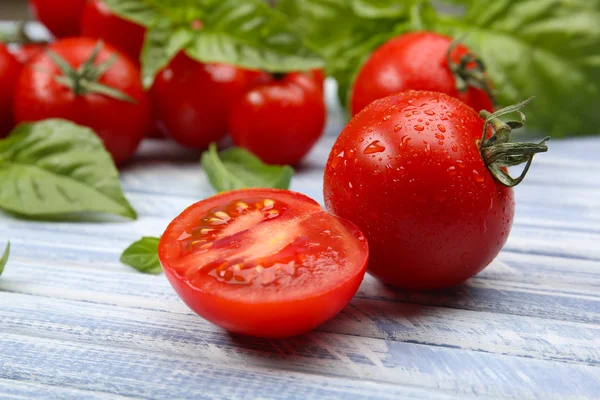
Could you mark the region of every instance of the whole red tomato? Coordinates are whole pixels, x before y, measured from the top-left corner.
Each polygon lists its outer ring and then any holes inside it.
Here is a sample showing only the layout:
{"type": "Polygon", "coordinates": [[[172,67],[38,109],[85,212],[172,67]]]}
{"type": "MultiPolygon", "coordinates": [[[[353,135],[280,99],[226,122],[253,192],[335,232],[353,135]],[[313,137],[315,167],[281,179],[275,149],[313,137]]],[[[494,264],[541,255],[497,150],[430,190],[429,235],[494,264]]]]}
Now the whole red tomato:
{"type": "MultiPolygon", "coordinates": [[[[415,32],[405,34],[390,40],[374,51],[359,72],[353,86],[350,102],[351,112],[355,115],[374,100],[399,92],[409,90],[421,90],[441,92],[460,99],[477,111],[484,110],[493,111],[493,105],[492,98],[483,90],[468,85],[466,91],[460,92],[456,85],[456,78],[447,59],[447,54],[452,42],[452,38],[435,33],[427,32],[415,32]]],[[[463,73],[474,74],[486,84],[490,84],[483,72],[477,69],[477,64],[471,61],[466,68],[460,69],[463,73]]],[[[454,63],[458,63],[463,56],[471,51],[463,45],[459,44],[451,51],[450,58],[454,63]]]]}
{"type": "Polygon", "coordinates": [[[82,72],[80,67],[91,58],[98,45],[97,40],[82,37],[59,40],[48,48],[65,61],[72,70],[65,71],[46,53],[39,56],[26,66],[18,81],[15,98],[14,111],[17,122],[36,121],[51,118],[63,118],[91,128],[98,134],[117,163],[125,162],[132,156],[147,130],[149,124],[150,110],[149,100],[141,85],[140,73],[136,65],[127,57],[111,46],[105,45],[100,50],[93,64],[96,67],[82,72]],[[111,59],[115,54],[116,58],[109,68],[98,76],[97,67],[111,59]],[[100,85],[99,89],[89,83],[100,85]],[[58,76],[62,81],[57,81],[58,76]]]}
{"type": "Polygon", "coordinates": [[[455,98],[442,93],[409,91],[400,93],[375,101],[352,119],[337,140],[328,159],[324,180],[324,194],[327,207],[330,211],[355,223],[367,237],[370,247],[369,273],[386,283],[403,288],[432,289],[460,283],[479,272],[496,257],[508,237],[514,213],[513,191],[496,180],[489,171],[481,156],[478,143],[482,136],[484,122],[473,109],[455,98]]]}
{"type": "Polygon", "coordinates": [[[158,251],[160,260],[168,280],[182,299],[192,310],[213,323],[233,332],[262,337],[284,337],[297,335],[311,330],[334,316],[346,306],[357,290],[364,276],[368,254],[368,245],[362,233],[351,223],[326,212],[313,200],[301,194],[284,190],[264,189],[248,189],[228,192],[201,201],[189,207],[170,224],[161,238],[158,251]]]}
{"type": "Polygon", "coordinates": [[[10,53],[6,45],[0,42],[0,138],[7,136],[14,126],[13,109],[13,97],[17,80],[22,70],[22,66],[18,61],[14,55],[10,53]]]}
{"type": "Polygon", "coordinates": [[[102,0],[90,0],[85,7],[81,21],[81,35],[90,37],[102,39],[128,55],[132,60],[139,61],[145,33],[145,28],[132,22],[123,19],[115,15],[102,0]]]}
{"type": "Polygon", "coordinates": [[[309,152],[323,132],[326,118],[326,110],[324,102],[321,83],[310,74],[291,73],[279,78],[271,78],[256,85],[238,100],[232,109],[229,121],[229,130],[236,145],[246,148],[267,163],[274,164],[296,164],[309,152]]]}
{"type": "Polygon", "coordinates": [[[29,0],[30,7],[34,16],[48,28],[52,34],[59,38],[79,35],[80,31],[80,22],[86,0],[29,0]]]}
{"type": "Polygon", "coordinates": [[[235,100],[239,99],[249,85],[258,76],[257,72],[247,71],[231,65],[219,64],[206,64],[200,63],[181,53],[158,75],[151,92],[153,100],[153,106],[161,128],[166,134],[182,145],[193,148],[205,148],[212,142],[217,141],[224,137],[227,132],[227,122],[231,106],[235,100]]]}

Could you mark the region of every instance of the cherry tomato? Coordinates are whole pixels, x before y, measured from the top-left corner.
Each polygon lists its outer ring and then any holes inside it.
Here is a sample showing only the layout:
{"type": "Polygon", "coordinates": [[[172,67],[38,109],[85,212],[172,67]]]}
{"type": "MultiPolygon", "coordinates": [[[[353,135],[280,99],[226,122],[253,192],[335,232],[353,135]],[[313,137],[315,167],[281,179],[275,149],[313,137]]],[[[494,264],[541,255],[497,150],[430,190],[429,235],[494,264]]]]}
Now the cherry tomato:
{"type": "Polygon", "coordinates": [[[90,0],[87,4],[83,12],[81,23],[81,32],[83,36],[102,39],[120,50],[132,59],[139,63],[140,55],[144,39],[145,32],[145,28],[132,22],[123,19],[115,15],[102,0],[90,0]]]}
{"type": "MultiPolygon", "coordinates": [[[[150,116],[150,106],[148,98],[141,85],[140,73],[136,65],[127,57],[114,48],[105,44],[98,55],[94,65],[100,65],[117,53],[116,61],[98,78],[98,83],[129,96],[133,102],[126,101],[90,90],[75,91],[75,81],[80,78],[84,82],[88,80],[85,76],[69,77],[70,86],[57,82],[55,77],[66,76],[57,64],[46,54],[42,54],[26,66],[18,81],[15,98],[14,111],[17,122],[42,120],[49,118],[64,118],[93,129],[104,142],[105,146],[117,163],[125,162],[132,156],[148,128],[150,116]]],[[[95,39],[80,37],[61,40],[51,45],[49,49],[65,60],[72,68],[77,69],[89,59],[97,43],[95,39]]]]}
{"type": "Polygon", "coordinates": [[[322,87],[315,77],[300,73],[290,73],[279,79],[272,78],[265,82],[257,84],[235,103],[232,109],[229,121],[229,130],[236,145],[246,148],[267,163],[274,164],[297,164],[312,148],[323,132],[326,119],[326,110],[323,98],[322,87]]]}
{"type": "Polygon", "coordinates": [[[227,121],[232,103],[240,97],[252,81],[257,77],[258,73],[241,69],[231,65],[219,64],[206,64],[200,63],[181,53],[158,75],[151,92],[156,115],[162,130],[169,136],[182,145],[193,148],[205,148],[212,142],[217,141],[224,137],[227,132],[227,121]]]}
{"type": "Polygon", "coordinates": [[[34,16],[48,28],[48,30],[58,38],[80,35],[80,22],[86,0],[29,0],[29,4],[34,16]]]}
{"type": "Polygon", "coordinates": [[[480,155],[478,143],[482,135],[484,123],[473,109],[455,98],[442,93],[410,91],[400,93],[375,101],[352,119],[337,140],[328,159],[324,179],[324,195],[328,210],[355,223],[364,233],[370,244],[369,272],[385,283],[404,288],[431,289],[458,284],[479,272],[496,257],[508,237],[514,213],[513,190],[499,183],[490,173],[480,155]]]}
{"type": "MultiPolygon", "coordinates": [[[[447,62],[447,53],[452,43],[452,38],[435,33],[427,32],[415,32],[405,34],[390,40],[374,51],[361,69],[354,83],[350,100],[352,116],[356,114],[374,100],[399,92],[409,90],[425,90],[441,92],[460,99],[477,111],[484,109],[493,112],[493,104],[491,99],[485,91],[470,86],[466,92],[460,92],[456,86],[456,79],[447,62]]],[[[460,44],[451,52],[451,58],[454,62],[458,62],[462,56],[469,52],[468,48],[460,44]]]]}
{"type": "Polygon", "coordinates": [[[260,337],[289,337],[309,331],[336,315],[347,305],[357,290],[364,276],[368,255],[368,246],[365,238],[352,223],[327,213],[313,200],[301,194],[284,190],[266,189],[247,189],[224,193],[199,202],[188,208],[169,225],[159,243],[159,257],[168,280],[185,303],[200,316],[229,331],[260,337]]]}
{"type": "Polygon", "coordinates": [[[0,138],[7,136],[14,126],[13,109],[13,96],[15,89],[16,83],[23,67],[3,43],[0,43],[0,138]]]}

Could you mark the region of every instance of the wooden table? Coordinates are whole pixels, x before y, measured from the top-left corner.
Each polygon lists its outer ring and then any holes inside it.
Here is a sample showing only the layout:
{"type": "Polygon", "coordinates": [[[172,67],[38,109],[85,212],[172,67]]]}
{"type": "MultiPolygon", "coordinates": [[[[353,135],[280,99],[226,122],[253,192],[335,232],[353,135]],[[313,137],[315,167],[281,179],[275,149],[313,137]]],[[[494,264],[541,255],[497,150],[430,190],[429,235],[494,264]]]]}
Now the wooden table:
{"type": "MultiPolygon", "coordinates": [[[[12,255],[0,282],[0,398],[62,398],[95,399],[121,396],[163,399],[364,399],[505,397],[512,398],[600,398],[600,137],[550,141],[550,153],[538,156],[526,181],[516,189],[517,209],[513,230],[504,250],[492,265],[460,287],[434,292],[408,292],[384,287],[368,275],[353,301],[341,314],[312,333],[290,340],[262,340],[231,335],[196,316],[181,302],[163,276],[145,276],[119,263],[120,251],[143,235],[160,235],[169,221],[188,205],[213,193],[194,155],[160,142],[145,143],[137,162],[123,171],[122,180],[127,195],[141,216],[136,222],[46,223],[23,221],[0,214],[0,241],[12,240],[12,255]]],[[[324,137],[293,180],[292,188],[322,202],[322,169],[341,122],[334,116],[324,137]]]]}

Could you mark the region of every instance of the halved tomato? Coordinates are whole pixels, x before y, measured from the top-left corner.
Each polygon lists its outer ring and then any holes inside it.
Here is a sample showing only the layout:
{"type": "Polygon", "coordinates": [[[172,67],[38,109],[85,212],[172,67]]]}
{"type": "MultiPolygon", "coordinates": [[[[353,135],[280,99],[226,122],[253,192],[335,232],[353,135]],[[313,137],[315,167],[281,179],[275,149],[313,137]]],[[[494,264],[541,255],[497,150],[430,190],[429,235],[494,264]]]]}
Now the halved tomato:
{"type": "Polygon", "coordinates": [[[364,276],[368,257],[367,241],[357,227],[348,221],[327,213],[313,200],[301,194],[285,190],[267,189],[245,189],[224,193],[199,202],[188,208],[169,225],[160,242],[159,255],[165,274],[176,291],[187,305],[200,316],[229,331],[260,337],[289,337],[309,331],[331,318],[344,308],[356,292],[364,276]]]}

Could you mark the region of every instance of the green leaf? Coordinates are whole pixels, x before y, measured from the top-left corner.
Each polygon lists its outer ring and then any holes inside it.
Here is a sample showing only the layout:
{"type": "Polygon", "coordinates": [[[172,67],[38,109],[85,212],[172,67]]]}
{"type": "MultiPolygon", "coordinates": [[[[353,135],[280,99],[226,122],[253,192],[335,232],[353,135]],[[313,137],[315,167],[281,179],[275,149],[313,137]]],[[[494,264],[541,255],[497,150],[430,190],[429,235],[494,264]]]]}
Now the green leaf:
{"type": "Polygon", "coordinates": [[[20,216],[39,219],[56,218],[66,219],[70,214],[92,212],[113,214],[136,220],[137,215],[124,196],[120,185],[118,172],[109,153],[105,149],[101,141],[91,129],[79,126],[71,122],[57,119],[51,119],[36,123],[20,124],[9,137],[0,141],[0,209],[20,216]]]}
{"type": "Polygon", "coordinates": [[[0,256],[0,274],[1,276],[3,272],[9,257],[10,251],[10,243],[9,241],[1,258],[0,256]]]}
{"type": "Polygon", "coordinates": [[[409,0],[401,2],[388,0],[280,0],[277,4],[279,9],[293,21],[297,29],[305,33],[307,44],[324,57],[326,61],[327,74],[334,77],[338,83],[338,93],[342,104],[346,105],[352,82],[359,69],[372,51],[387,40],[410,28],[409,22],[412,17],[413,9],[421,4],[422,0],[409,0]]]}
{"type": "Polygon", "coordinates": [[[465,41],[485,62],[494,85],[501,105],[513,104],[532,95],[536,95],[536,101],[528,107],[528,125],[530,129],[542,131],[558,136],[570,134],[590,134],[600,132],[600,114],[597,109],[600,84],[600,11],[599,1],[579,0],[523,0],[519,1],[503,0],[453,1],[465,5],[466,12],[461,18],[435,17],[431,12],[425,19],[426,25],[431,29],[457,37],[466,35],[465,41]]]}
{"type": "Polygon", "coordinates": [[[167,21],[151,28],[147,31],[141,55],[142,75],[142,80],[145,88],[151,87],[157,74],[168,65],[173,58],[191,42],[194,33],[190,29],[178,28],[174,28],[167,21]]]}
{"type": "Polygon", "coordinates": [[[293,168],[289,166],[266,165],[254,155],[242,148],[231,148],[220,153],[217,152],[216,144],[212,143],[209,148],[202,156],[201,164],[211,183],[214,189],[219,192],[247,188],[271,188],[288,189],[294,172],[293,168]]]}
{"type": "Polygon", "coordinates": [[[351,0],[350,2],[353,10],[356,15],[365,18],[399,19],[405,17],[408,9],[411,5],[411,1],[385,0],[351,0]]]}
{"type": "Polygon", "coordinates": [[[158,247],[160,238],[156,237],[144,237],[130,245],[122,254],[120,260],[121,262],[134,268],[140,272],[150,274],[158,274],[162,272],[162,268],[158,256],[158,247]]]}
{"type": "Polygon", "coordinates": [[[107,0],[106,2],[117,15],[148,27],[150,32],[147,36],[142,61],[145,83],[151,82],[156,72],[166,65],[179,50],[183,49],[189,57],[205,63],[227,63],[250,69],[265,70],[272,72],[282,72],[304,70],[323,67],[323,60],[316,53],[304,45],[301,35],[291,27],[285,16],[270,7],[262,0],[170,0],[166,1],[146,0],[107,0]]]}

